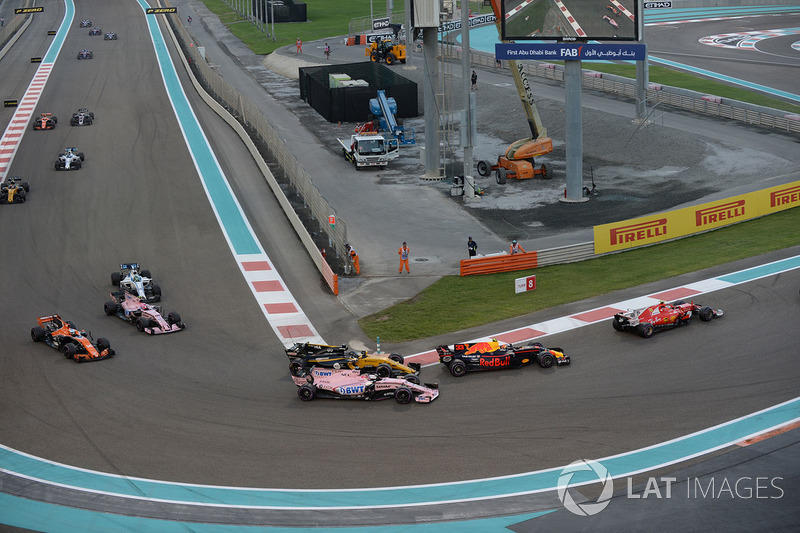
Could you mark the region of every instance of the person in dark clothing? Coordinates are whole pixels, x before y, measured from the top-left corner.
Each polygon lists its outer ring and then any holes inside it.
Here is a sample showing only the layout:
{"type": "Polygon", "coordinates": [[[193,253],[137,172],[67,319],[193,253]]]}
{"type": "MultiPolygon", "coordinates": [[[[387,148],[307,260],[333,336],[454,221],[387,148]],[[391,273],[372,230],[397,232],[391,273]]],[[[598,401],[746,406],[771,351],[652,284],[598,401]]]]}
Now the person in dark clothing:
{"type": "Polygon", "coordinates": [[[477,243],[473,240],[471,236],[468,239],[468,254],[470,258],[475,257],[477,254],[477,243]]]}

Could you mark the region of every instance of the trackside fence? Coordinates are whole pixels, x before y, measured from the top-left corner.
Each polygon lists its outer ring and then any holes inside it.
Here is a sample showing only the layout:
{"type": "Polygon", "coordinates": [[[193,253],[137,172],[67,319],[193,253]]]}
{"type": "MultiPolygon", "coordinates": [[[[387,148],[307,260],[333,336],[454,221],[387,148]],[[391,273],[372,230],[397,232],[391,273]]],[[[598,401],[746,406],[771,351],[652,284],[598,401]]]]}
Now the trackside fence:
{"type": "MultiPolygon", "coordinates": [[[[667,106],[695,113],[733,120],[784,132],[800,134],[800,115],[730,99],[680,88],[650,83],[646,95],[648,107],[653,108],[667,106]]],[[[636,97],[635,79],[591,71],[584,69],[582,88],[604,92],[632,99],[636,97]]],[[[525,61],[526,74],[530,77],[536,77],[558,82],[564,82],[564,70],[562,65],[529,61],[525,61]]],[[[471,61],[473,65],[490,68],[497,68],[494,55],[483,52],[471,51],[471,61]]],[[[455,51],[455,61],[460,61],[461,49],[455,51]]],[[[507,62],[503,61],[502,68],[508,69],[507,62]]]]}
{"type": "MultiPolygon", "coordinates": [[[[185,58],[203,91],[228,112],[244,130],[240,135],[246,143],[250,141],[253,145],[254,157],[270,157],[280,169],[291,190],[301,199],[302,205],[293,206],[267,165],[261,166],[265,181],[269,184],[298,235],[332,292],[338,295],[338,277],[328,262],[335,258],[336,264],[344,268],[346,255],[344,245],[347,241],[347,224],[327,202],[313,183],[311,178],[294,156],[255,103],[238,91],[211,68],[194,43],[194,39],[181,22],[180,18],[166,15],[166,19],[185,58]],[[332,226],[327,222],[330,215],[336,216],[336,224],[332,226]],[[306,222],[301,221],[298,211],[305,215],[306,222]],[[325,257],[321,252],[322,247],[326,249],[325,257]]],[[[171,6],[166,0],[163,5],[171,6]]]]}

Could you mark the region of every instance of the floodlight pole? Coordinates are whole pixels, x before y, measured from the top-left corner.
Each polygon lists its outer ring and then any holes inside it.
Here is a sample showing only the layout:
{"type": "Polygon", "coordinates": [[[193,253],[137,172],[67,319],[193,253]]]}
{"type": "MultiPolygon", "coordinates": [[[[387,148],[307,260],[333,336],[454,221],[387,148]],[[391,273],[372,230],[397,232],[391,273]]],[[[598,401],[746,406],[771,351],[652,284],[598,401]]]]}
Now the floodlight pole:
{"type": "Polygon", "coordinates": [[[471,104],[472,97],[471,88],[470,63],[469,14],[469,5],[468,0],[461,0],[462,50],[462,78],[464,101],[464,116],[463,120],[464,140],[463,154],[464,196],[472,199],[475,195],[474,179],[472,175],[473,157],[473,145],[472,132],[473,112],[471,104]]]}
{"type": "Polygon", "coordinates": [[[276,0],[271,0],[270,3],[270,13],[272,32],[271,30],[273,42],[277,41],[276,40],[275,29],[274,8],[274,1],[276,0]]]}

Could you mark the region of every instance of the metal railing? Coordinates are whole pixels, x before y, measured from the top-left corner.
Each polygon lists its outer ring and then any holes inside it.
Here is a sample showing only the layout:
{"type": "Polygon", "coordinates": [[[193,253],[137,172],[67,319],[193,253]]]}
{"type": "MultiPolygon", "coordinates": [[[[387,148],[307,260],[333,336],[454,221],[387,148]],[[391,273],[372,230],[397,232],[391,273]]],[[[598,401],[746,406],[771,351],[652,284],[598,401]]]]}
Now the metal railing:
{"type": "MultiPolygon", "coordinates": [[[[650,83],[646,96],[648,107],[668,106],[696,113],[744,122],[749,124],[790,133],[800,133],[800,115],[784,111],[680,88],[650,83]]],[[[593,72],[591,76],[583,76],[583,87],[632,99],[636,98],[636,80],[620,76],[593,72]]],[[[562,65],[527,61],[525,66],[527,77],[537,77],[560,82],[564,82],[564,70],[562,65]]],[[[471,64],[478,66],[496,68],[496,61],[494,55],[483,52],[471,51],[471,64]]],[[[456,57],[460,61],[461,51],[457,50],[456,57]]],[[[502,68],[507,69],[507,62],[502,62],[502,68]]]]}

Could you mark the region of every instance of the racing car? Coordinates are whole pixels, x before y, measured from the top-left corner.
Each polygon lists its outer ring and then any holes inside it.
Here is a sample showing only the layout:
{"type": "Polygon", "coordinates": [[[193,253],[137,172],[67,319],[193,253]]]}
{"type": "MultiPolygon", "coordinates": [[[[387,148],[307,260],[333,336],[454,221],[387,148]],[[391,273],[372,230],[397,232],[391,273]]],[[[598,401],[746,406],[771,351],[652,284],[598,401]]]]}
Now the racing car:
{"type": "Polygon", "coordinates": [[[115,351],[110,348],[110,343],[106,338],[100,337],[95,342],[91,335],[84,330],[80,330],[70,321],[63,321],[59,315],[50,315],[37,318],[37,325],[31,329],[31,336],[34,342],[42,342],[62,352],[68,359],[72,359],[77,362],[94,361],[106,359],[115,355],[115,351]]]}
{"type": "Polygon", "coordinates": [[[116,33],[114,32],[106,32],[104,36],[104,40],[117,40],[118,38],[116,33]]]}
{"type": "Polygon", "coordinates": [[[52,113],[41,113],[39,117],[35,118],[32,124],[33,130],[50,130],[55,128],[57,123],[57,117],[53,116],[52,113]]]}
{"type": "Polygon", "coordinates": [[[649,338],[657,331],[677,327],[688,324],[694,315],[698,315],[701,321],[707,322],[715,318],[723,316],[723,310],[703,307],[692,302],[677,301],[673,303],[662,302],[642,309],[615,314],[611,324],[616,331],[633,331],[645,338],[649,338]]]}
{"type": "Polygon", "coordinates": [[[71,126],[92,125],[94,118],[94,113],[89,111],[87,108],[80,108],[77,112],[72,115],[70,122],[71,126]]]}
{"type": "Polygon", "coordinates": [[[618,23],[614,19],[606,15],[604,15],[602,20],[606,20],[610,25],[616,29],[620,29],[618,23]]]}
{"type": "Polygon", "coordinates": [[[161,289],[153,280],[149,270],[140,270],[138,263],[128,263],[120,265],[120,271],[111,273],[111,278],[112,284],[137,296],[142,300],[148,303],[154,303],[160,301],[161,297],[161,289]]]}
{"type": "Polygon", "coordinates": [[[75,170],[80,169],[85,158],[84,153],[78,152],[76,147],[67,147],[63,153],[59,154],[58,158],[55,163],[55,170],[75,170]]]}
{"type": "Polygon", "coordinates": [[[349,349],[346,344],[337,346],[306,343],[296,343],[285,351],[290,360],[290,370],[293,375],[298,375],[314,366],[325,368],[358,370],[362,373],[374,373],[380,377],[406,377],[411,381],[419,383],[418,377],[421,367],[420,363],[411,363],[405,364],[403,356],[396,354],[391,354],[387,356],[349,349]]]}
{"type": "Polygon", "coordinates": [[[100,35],[102,34],[102,30],[100,28],[96,27],[92,27],[89,31],[89,35],[92,36],[100,35]]]}
{"type": "Polygon", "coordinates": [[[93,52],[88,50],[83,49],[85,50],[82,50],[78,53],[77,58],[79,60],[88,59],[92,59],[93,57],[93,52]]]}
{"type": "Polygon", "coordinates": [[[503,344],[494,339],[488,342],[462,343],[453,345],[452,349],[446,345],[441,345],[436,348],[441,363],[445,365],[453,376],[460,377],[469,371],[488,370],[494,370],[508,368],[518,368],[529,365],[535,362],[542,368],[550,368],[555,362],[558,366],[569,365],[571,361],[562,348],[546,348],[540,343],[536,342],[523,346],[516,346],[509,344],[503,344]]]}
{"type": "Polygon", "coordinates": [[[606,6],[606,9],[615,17],[620,15],[620,11],[614,6],[609,4],[609,5],[606,6]]]}
{"type": "Polygon", "coordinates": [[[162,314],[161,306],[154,306],[142,301],[139,297],[127,291],[118,291],[110,293],[112,300],[105,303],[104,308],[105,314],[111,316],[115,315],[124,320],[136,325],[138,331],[153,335],[176,332],[183,330],[185,326],[177,312],[169,312],[165,318],[162,314]]]}
{"type": "Polygon", "coordinates": [[[358,370],[342,369],[329,369],[317,367],[313,367],[308,372],[304,372],[299,375],[292,375],[292,379],[298,387],[298,397],[304,401],[310,401],[318,397],[324,398],[375,400],[393,398],[400,404],[410,403],[412,399],[419,403],[430,403],[439,396],[438,384],[431,384],[427,383],[423,385],[404,379],[361,374],[358,370]]]}
{"type": "Polygon", "coordinates": [[[28,182],[24,182],[21,177],[15,176],[6,179],[0,186],[0,204],[4,204],[25,203],[27,194],[29,190],[29,186],[28,182]]]}
{"type": "Polygon", "coordinates": [[[92,24],[91,20],[87,19],[83,19],[80,24],[81,29],[82,28],[87,27],[91,27],[92,25],[92,24]]]}

